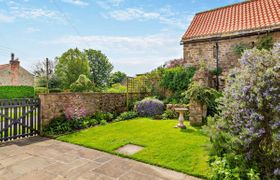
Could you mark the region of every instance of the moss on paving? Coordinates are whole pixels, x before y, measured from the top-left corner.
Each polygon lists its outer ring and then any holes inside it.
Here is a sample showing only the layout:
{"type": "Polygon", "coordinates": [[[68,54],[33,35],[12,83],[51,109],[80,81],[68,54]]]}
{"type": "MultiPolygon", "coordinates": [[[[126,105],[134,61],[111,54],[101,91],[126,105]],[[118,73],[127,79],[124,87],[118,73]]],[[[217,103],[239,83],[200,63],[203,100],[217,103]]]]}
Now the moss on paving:
{"type": "Polygon", "coordinates": [[[68,142],[116,154],[115,150],[120,147],[130,143],[131,144],[139,145],[145,147],[144,149],[133,155],[129,156],[125,156],[133,159],[179,171],[192,175],[200,177],[208,177],[210,169],[207,162],[208,158],[208,152],[209,138],[202,133],[200,127],[191,127],[186,121],[187,127],[185,130],[173,128],[178,122],[174,120],[152,120],[148,118],[138,118],[131,120],[108,124],[109,125],[95,127],[71,134],[58,137],[57,139],[68,142]]]}

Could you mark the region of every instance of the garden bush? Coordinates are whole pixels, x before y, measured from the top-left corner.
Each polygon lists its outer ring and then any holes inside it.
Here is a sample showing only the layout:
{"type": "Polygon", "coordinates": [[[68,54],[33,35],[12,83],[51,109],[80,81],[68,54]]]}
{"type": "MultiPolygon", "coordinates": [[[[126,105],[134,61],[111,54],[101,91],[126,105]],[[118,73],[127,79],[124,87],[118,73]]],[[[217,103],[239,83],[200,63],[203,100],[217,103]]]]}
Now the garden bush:
{"type": "Polygon", "coordinates": [[[77,81],[71,84],[70,89],[73,92],[90,92],[94,90],[94,83],[85,75],[81,74],[77,80],[77,81]]]}
{"type": "Polygon", "coordinates": [[[199,102],[202,104],[205,104],[207,107],[207,115],[213,116],[218,113],[218,104],[219,106],[218,100],[221,96],[222,98],[222,93],[219,92],[212,88],[204,86],[201,85],[196,82],[192,82],[188,90],[184,93],[183,93],[185,96],[185,98],[189,98],[199,102]]]}
{"type": "Polygon", "coordinates": [[[68,133],[78,130],[94,126],[98,124],[98,121],[89,117],[83,118],[84,119],[79,119],[67,120],[64,115],[53,119],[47,126],[43,128],[43,133],[46,135],[56,135],[68,133]]]}
{"type": "Polygon", "coordinates": [[[165,119],[177,119],[179,115],[178,114],[178,113],[173,110],[169,109],[168,109],[165,111],[164,112],[162,115],[162,118],[165,119]]]}
{"type": "Polygon", "coordinates": [[[72,124],[74,122],[68,121],[66,120],[64,116],[60,116],[60,117],[55,118],[51,120],[51,121],[48,125],[43,128],[43,133],[47,135],[54,135],[63,134],[68,132],[72,132],[73,131],[72,124]]]}
{"type": "Polygon", "coordinates": [[[188,89],[189,85],[191,82],[196,70],[194,67],[187,67],[189,68],[181,67],[175,67],[177,68],[172,68],[164,70],[164,72],[161,78],[160,83],[161,87],[162,87],[169,90],[173,92],[173,95],[167,99],[169,99],[168,102],[179,103],[184,103],[180,100],[182,100],[182,92],[183,92],[188,89]]]}
{"type": "Polygon", "coordinates": [[[138,115],[136,112],[132,111],[127,111],[129,112],[124,112],[119,115],[116,119],[115,121],[120,121],[132,119],[137,117],[138,115]]]}
{"type": "Polygon", "coordinates": [[[103,119],[103,120],[100,121],[100,125],[102,125],[103,126],[108,124],[108,122],[107,121],[103,119]]]}
{"type": "Polygon", "coordinates": [[[211,158],[211,164],[214,169],[213,177],[221,179],[228,178],[234,176],[238,179],[252,179],[252,177],[263,179],[280,179],[280,162],[279,158],[280,152],[280,83],[280,44],[276,44],[272,51],[254,49],[245,51],[240,61],[241,67],[232,71],[228,78],[228,82],[225,91],[224,97],[222,98],[223,102],[221,115],[209,120],[209,124],[207,130],[210,135],[212,143],[211,158]],[[228,169],[234,170],[234,172],[228,172],[228,169]],[[218,167],[222,170],[215,171],[218,167]]]}
{"type": "Polygon", "coordinates": [[[163,102],[157,99],[151,98],[146,98],[141,101],[137,102],[135,106],[135,109],[139,116],[146,117],[152,117],[154,116],[163,114],[165,106],[163,102]]]}
{"type": "Polygon", "coordinates": [[[0,86],[0,99],[6,99],[23,98],[33,98],[34,96],[34,88],[30,86],[0,86]]]}
{"type": "Polygon", "coordinates": [[[127,91],[127,87],[122,85],[119,83],[115,84],[113,84],[112,87],[106,90],[107,93],[126,93],[127,91]]]}
{"type": "Polygon", "coordinates": [[[108,112],[104,113],[106,112],[97,111],[93,116],[93,118],[97,120],[99,123],[103,120],[105,120],[109,122],[113,120],[114,119],[114,115],[112,113],[108,112]]]}
{"type": "Polygon", "coordinates": [[[49,92],[47,88],[45,87],[35,87],[35,93],[36,95],[41,94],[47,94],[49,92]]]}
{"type": "Polygon", "coordinates": [[[52,88],[54,89],[49,89],[49,93],[56,93],[63,92],[63,90],[59,88],[52,88]]]}

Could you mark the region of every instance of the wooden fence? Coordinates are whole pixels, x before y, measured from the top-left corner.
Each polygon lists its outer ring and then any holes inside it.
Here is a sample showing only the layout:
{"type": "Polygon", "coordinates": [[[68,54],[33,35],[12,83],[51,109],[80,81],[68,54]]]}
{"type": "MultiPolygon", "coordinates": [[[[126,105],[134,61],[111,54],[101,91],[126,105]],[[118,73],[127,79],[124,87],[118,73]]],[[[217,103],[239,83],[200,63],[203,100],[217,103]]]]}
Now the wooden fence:
{"type": "Polygon", "coordinates": [[[32,136],[39,134],[40,130],[41,123],[40,120],[40,99],[14,99],[12,100],[0,100],[0,140],[1,142],[25,137],[32,136]]]}

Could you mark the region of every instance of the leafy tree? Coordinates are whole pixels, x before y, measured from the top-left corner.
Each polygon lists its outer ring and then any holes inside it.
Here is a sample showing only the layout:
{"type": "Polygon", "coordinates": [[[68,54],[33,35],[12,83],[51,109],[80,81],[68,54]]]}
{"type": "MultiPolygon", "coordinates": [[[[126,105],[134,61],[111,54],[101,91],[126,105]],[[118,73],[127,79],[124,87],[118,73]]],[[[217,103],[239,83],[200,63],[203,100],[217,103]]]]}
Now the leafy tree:
{"type": "Polygon", "coordinates": [[[123,81],[127,76],[125,73],[118,71],[113,73],[110,75],[110,85],[123,82],[123,81]]]}
{"type": "Polygon", "coordinates": [[[279,159],[280,155],[280,83],[280,44],[277,44],[272,51],[255,49],[245,51],[240,61],[241,67],[233,70],[228,78],[228,83],[225,89],[224,97],[222,99],[221,115],[209,121],[209,133],[212,140],[212,167],[214,167],[214,179],[233,179],[232,176],[242,179],[251,179],[258,176],[262,179],[279,179],[280,175],[280,163],[279,159]]]}
{"type": "Polygon", "coordinates": [[[60,88],[61,86],[61,80],[57,77],[58,76],[54,74],[54,76],[53,74],[49,80],[48,85],[49,89],[51,89],[60,88]]]}
{"type": "Polygon", "coordinates": [[[65,89],[69,88],[71,84],[75,82],[81,74],[83,74],[87,76],[89,76],[90,72],[89,64],[87,59],[84,53],[79,50],[80,49],[74,48],[76,49],[70,49],[66,52],[62,54],[62,56],[56,58],[58,63],[55,69],[55,73],[62,83],[62,87],[65,89]]]}
{"type": "Polygon", "coordinates": [[[93,91],[94,87],[94,85],[91,81],[87,76],[82,74],[83,75],[80,75],[76,82],[72,83],[70,87],[71,91],[74,92],[89,92],[93,91]]]}
{"type": "Polygon", "coordinates": [[[84,51],[85,55],[89,62],[90,70],[90,79],[94,82],[97,87],[104,87],[108,85],[109,85],[110,75],[111,71],[113,70],[113,66],[109,61],[107,57],[100,51],[89,49],[84,51]]]}

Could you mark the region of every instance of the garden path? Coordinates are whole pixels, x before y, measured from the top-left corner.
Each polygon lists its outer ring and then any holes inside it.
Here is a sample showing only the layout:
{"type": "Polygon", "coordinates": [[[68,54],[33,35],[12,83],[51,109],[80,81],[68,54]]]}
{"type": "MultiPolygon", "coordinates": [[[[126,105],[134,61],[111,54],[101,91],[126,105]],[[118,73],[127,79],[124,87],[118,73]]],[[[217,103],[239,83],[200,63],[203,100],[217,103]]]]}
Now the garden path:
{"type": "Polygon", "coordinates": [[[30,180],[35,179],[45,180],[50,179],[102,179],[106,180],[112,179],[143,180],[141,179],[150,180],[148,179],[154,180],[161,179],[192,180],[196,178],[177,172],[131,160],[95,150],[51,139],[40,137],[33,137],[6,143],[0,145],[0,179],[22,179],[20,180],[26,179],[30,180]]]}

